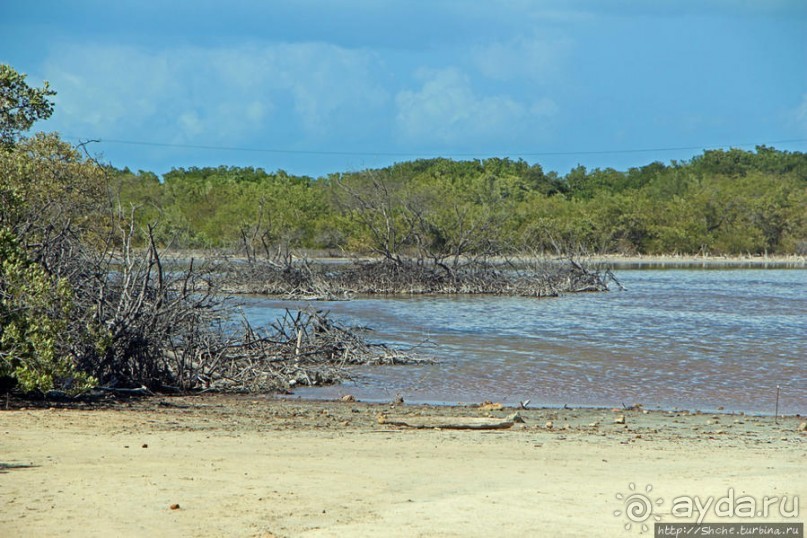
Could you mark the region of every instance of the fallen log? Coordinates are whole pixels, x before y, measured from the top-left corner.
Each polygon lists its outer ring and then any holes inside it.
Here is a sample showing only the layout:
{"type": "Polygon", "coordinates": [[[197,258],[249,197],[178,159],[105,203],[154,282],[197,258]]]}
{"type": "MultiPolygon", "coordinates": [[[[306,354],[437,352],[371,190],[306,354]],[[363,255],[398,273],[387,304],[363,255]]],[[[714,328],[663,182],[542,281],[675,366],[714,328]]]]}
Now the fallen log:
{"type": "Polygon", "coordinates": [[[152,396],[155,394],[143,385],[139,388],[127,388],[105,387],[101,387],[97,387],[97,391],[98,390],[111,393],[116,395],[123,396],[152,396]]]}
{"type": "Polygon", "coordinates": [[[463,430],[480,430],[507,429],[512,427],[515,423],[509,418],[459,417],[388,417],[384,415],[379,415],[378,420],[379,424],[398,426],[420,429],[440,429],[463,430]]]}

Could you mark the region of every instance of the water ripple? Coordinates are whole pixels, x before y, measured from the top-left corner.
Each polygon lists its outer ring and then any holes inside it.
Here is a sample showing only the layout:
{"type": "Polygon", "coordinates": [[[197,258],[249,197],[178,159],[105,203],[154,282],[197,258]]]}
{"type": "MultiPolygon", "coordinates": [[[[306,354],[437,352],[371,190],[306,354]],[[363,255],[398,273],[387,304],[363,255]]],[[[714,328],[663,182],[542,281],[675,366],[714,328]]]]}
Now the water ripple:
{"type": "MultiPolygon", "coordinates": [[[[331,397],[348,391],[364,400],[386,400],[399,393],[409,401],[451,403],[496,400],[511,404],[529,398],[534,404],[610,406],[640,402],[649,407],[713,409],[772,413],[777,385],[782,387],[780,409],[786,413],[807,413],[807,270],[635,270],[618,275],[629,291],[541,299],[467,296],[364,299],[315,305],[350,323],[373,327],[376,340],[410,345],[426,339],[435,342],[439,365],[410,368],[366,368],[356,371],[356,381],[347,386],[299,391],[302,397],[331,397]]],[[[301,304],[255,299],[246,302],[247,317],[257,322],[270,320],[285,308],[300,308],[301,304]]]]}

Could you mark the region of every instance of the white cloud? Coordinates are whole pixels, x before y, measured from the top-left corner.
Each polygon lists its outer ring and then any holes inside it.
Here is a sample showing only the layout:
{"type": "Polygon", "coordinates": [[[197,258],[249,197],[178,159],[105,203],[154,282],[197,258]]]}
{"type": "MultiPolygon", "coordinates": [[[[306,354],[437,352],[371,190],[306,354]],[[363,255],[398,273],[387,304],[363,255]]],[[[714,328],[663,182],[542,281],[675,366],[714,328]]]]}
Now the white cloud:
{"type": "Polygon", "coordinates": [[[271,109],[271,103],[265,104],[259,101],[254,101],[246,106],[246,115],[247,119],[253,122],[257,123],[262,121],[266,116],[269,109],[271,109]]]}
{"type": "Polygon", "coordinates": [[[571,41],[564,38],[553,39],[541,38],[528,38],[521,36],[505,41],[498,41],[476,47],[472,53],[474,64],[484,76],[497,80],[508,81],[513,79],[544,80],[557,74],[559,67],[568,58],[571,47],[571,41]]]}
{"type": "Polygon", "coordinates": [[[164,57],[150,57],[132,49],[114,48],[83,49],[71,47],[61,47],[55,57],[50,58],[45,68],[46,77],[57,91],[57,114],[66,120],[67,124],[104,130],[106,125],[116,125],[140,117],[150,116],[157,112],[158,96],[165,93],[171,82],[170,69],[164,57]]]}
{"type": "Polygon", "coordinates": [[[51,54],[45,66],[45,76],[58,92],[56,113],[51,123],[65,134],[127,138],[179,143],[232,144],[242,141],[261,131],[278,130],[273,120],[282,115],[286,129],[313,136],[327,135],[346,128],[348,121],[384,103],[388,95],[374,82],[373,70],[377,68],[375,56],[365,51],[345,49],[332,45],[315,43],[238,46],[233,48],[187,48],[151,51],[129,47],[78,45],[63,47],[51,54]]]}
{"type": "Polygon", "coordinates": [[[417,90],[400,91],[396,97],[397,113],[396,119],[400,135],[405,140],[427,143],[451,144],[469,142],[482,142],[500,139],[509,140],[524,133],[530,126],[534,126],[544,118],[557,113],[557,106],[549,98],[542,98],[533,103],[521,102],[508,95],[480,95],[474,92],[469,78],[455,67],[441,70],[424,70],[418,73],[423,85],[417,90]]]}
{"type": "Polygon", "coordinates": [[[192,136],[203,132],[203,127],[202,122],[196,112],[190,111],[192,112],[186,112],[180,115],[177,122],[182,131],[192,136]]]}
{"type": "MultiPolygon", "coordinates": [[[[557,104],[536,88],[525,92],[525,85],[491,88],[487,80],[457,68],[419,69],[414,86],[390,68],[376,52],[324,43],[305,42],[297,43],[255,43],[229,47],[191,47],[157,50],[119,46],[72,45],[52,52],[43,73],[58,92],[56,114],[46,127],[73,136],[212,146],[318,149],[341,149],[359,144],[371,150],[387,149],[393,143],[432,150],[481,143],[490,148],[512,147],[514,141],[546,132],[548,120],[559,113],[557,104]]],[[[507,55],[505,45],[492,45],[485,54],[489,78],[519,76],[520,63],[500,61],[498,71],[492,69],[498,55],[507,55]]],[[[533,72],[546,69],[553,61],[541,44],[518,40],[510,44],[520,48],[533,72]]]]}
{"type": "Polygon", "coordinates": [[[370,53],[342,48],[332,45],[313,43],[305,43],[279,46],[266,50],[264,57],[265,66],[270,73],[279,73],[278,88],[291,92],[294,98],[294,109],[307,132],[322,134],[337,127],[339,123],[355,121],[368,110],[382,106],[388,100],[388,95],[375,81],[379,69],[376,58],[370,53]]]}
{"type": "Polygon", "coordinates": [[[551,98],[544,97],[534,102],[530,107],[530,111],[533,115],[543,117],[548,117],[556,115],[559,111],[558,105],[551,98]]]}

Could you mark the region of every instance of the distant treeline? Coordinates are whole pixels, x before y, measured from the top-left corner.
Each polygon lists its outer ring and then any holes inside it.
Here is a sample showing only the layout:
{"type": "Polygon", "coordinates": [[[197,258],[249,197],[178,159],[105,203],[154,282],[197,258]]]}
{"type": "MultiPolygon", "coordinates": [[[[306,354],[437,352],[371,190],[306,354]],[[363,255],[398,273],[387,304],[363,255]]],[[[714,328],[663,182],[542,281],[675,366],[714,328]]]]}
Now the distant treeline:
{"type": "Polygon", "coordinates": [[[335,174],[320,179],[258,169],[230,167],[174,169],[160,180],[154,173],[112,169],[115,189],[123,208],[131,208],[139,229],[151,226],[159,243],[179,248],[219,248],[254,256],[272,256],[294,249],[322,249],[355,253],[375,253],[390,257],[415,253],[439,261],[455,256],[583,250],[590,253],[751,255],[764,254],[807,254],[807,154],[759,146],[754,150],[708,150],[686,162],[654,163],[627,170],[573,168],[566,176],[544,171],[540,165],[500,158],[460,161],[440,158],[399,163],[385,168],[335,174]]]}

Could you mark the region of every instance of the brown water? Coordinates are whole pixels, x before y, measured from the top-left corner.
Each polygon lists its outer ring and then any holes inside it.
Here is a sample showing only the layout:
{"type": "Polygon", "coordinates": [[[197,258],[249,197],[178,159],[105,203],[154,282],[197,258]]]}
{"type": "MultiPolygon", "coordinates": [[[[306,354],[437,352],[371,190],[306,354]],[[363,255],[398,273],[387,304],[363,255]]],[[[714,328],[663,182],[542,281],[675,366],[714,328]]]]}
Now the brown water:
{"type": "MultiPolygon", "coordinates": [[[[489,400],[512,404],[529,399],[532,405],[610,407],[640,403],[647,407],[738,411],[773,414],[780,386],[780,413],[807,413],[807,269],[686,270],[622,270],[618,276],[628,291],[564,296],[551,299],[470,296],[452,297],[374,298],[313,305],[348,323],[373,327],[373,339],[410,346],[428,340],[435,345],[422,351],[440,360],[435,366],[357,368],[353,382],[334,387],[300,389],[295,393],[302,398],[333,398],[349,392],[361,400],[388,401],[400,394],[406,401],[456,404],[489,400]]],[[[284,307],[297,308],[302,304],[255,299],[246,304],[247,315],[256,323],[274,318],[284,307]]]]}

